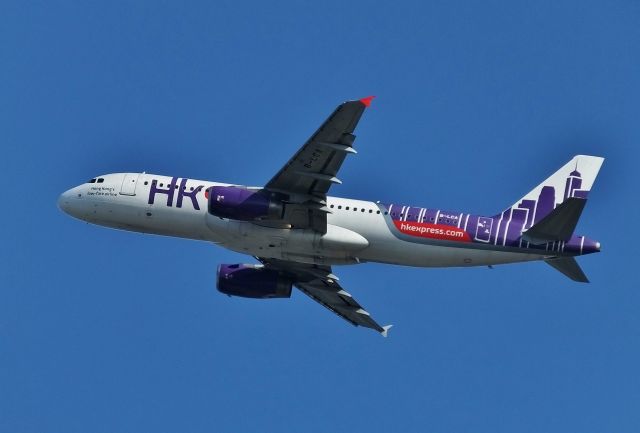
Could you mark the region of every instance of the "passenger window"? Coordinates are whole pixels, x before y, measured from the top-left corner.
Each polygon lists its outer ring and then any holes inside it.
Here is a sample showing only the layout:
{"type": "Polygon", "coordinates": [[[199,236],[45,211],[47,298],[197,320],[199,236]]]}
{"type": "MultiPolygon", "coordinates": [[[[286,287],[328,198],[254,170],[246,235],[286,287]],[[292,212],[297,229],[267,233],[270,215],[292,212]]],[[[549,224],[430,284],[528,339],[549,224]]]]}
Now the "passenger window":
{"type": "Polygon", "coordinates": [[[346,209],[344,210],[349,210],[349,206],[348,206],[344,208],[346,209]]]}
{"type": "Polygon", "coordinates": [[[380,210],[376,210],[378,211],[375,213],[380,214],[381,213],[380,210]]]}
{"type": "Polygon", "coordinates": [[[334,208],[334,205],[332,204],[331,203],[330,208],[334,208]]]}
{"type": "Polygon", "coordinates": [[[146,181],[145,180],[144,185],[148,185],[148,181],[146,181]]]}
{"type": "Polygon", "coordinates": [[[374,211],[370,209],[369,212],[370,214],[374,211]]]}
{"type": "Polygon", "coordinates": [[[342,209],[342,206],[340,205],[339,204],[338,209],[342,209]]]}

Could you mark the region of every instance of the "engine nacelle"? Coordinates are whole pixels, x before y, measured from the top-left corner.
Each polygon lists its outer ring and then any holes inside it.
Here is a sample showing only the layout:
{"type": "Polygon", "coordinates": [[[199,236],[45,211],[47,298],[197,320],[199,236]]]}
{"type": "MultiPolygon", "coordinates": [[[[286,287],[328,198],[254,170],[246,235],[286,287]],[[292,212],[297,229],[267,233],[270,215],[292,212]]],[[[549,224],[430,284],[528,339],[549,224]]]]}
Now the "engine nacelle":
{"type": "Polygon", "coordinates": [[[250,298],[287,298],[291,296],[292,286],[292,281],[284,276],[280,272],[271,269],[267,269],[260,265],[238,264],[222,264],[218,266],[217,277],[217,289],[221,292],[228,295],[250,298]]]}
{"type": "Polygon", "coordinates": [[[208,210],[211,214],[219,217],[245,221],[261,220],[268,219],[278,219],[282,218],[283,212],[283,205],[281,195],[261,190],[257,191],[242,187],[228,186],[214,186],[209,189],[208,210]]]}

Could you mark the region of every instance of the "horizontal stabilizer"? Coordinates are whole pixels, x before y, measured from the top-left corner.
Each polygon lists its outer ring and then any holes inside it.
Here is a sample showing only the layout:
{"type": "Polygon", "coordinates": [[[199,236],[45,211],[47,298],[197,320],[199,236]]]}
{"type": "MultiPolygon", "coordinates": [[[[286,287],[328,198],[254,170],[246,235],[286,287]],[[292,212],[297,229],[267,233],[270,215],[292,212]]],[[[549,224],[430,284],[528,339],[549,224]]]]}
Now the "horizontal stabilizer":
{"type": "Polygon", "coordinates": [[[589,281],[577,262],[574,257],[567,257],[563,258],[556,258],[543,260],[548,264],[574,281],[588,283],[589,281]]]}
{"type": "Polygon", "coordinates": [[[522,234],[524,240],[533,244],[543,244],[548,242],[567,241],[572,235],[586,203],[586,199],[572,197],[567,199],[559,205],[547,215],[522,234]]]}

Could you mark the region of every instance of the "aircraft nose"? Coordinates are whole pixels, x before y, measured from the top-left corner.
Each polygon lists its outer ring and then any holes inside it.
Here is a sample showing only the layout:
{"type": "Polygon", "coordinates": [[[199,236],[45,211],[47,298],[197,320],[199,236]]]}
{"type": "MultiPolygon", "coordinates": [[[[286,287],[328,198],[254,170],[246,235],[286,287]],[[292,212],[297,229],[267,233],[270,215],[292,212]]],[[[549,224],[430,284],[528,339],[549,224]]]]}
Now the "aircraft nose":
{"type": "Polygon", "coordinates": [[[67,214],[74,217],[78,217],[79,212],[77,208],[78,203],[77,202],[81,194],[77,192],[77,187],[68,190],[62,193],[57,200],[57,204],[58,208],[67,214]]]}
{"type": "Polygon", "coordinates": [[[58,208],[64,212],[68,214],[69,212],[70,203],[69,200],[70,190],[63,192],[58,198],[57,203],[58,208]]]}

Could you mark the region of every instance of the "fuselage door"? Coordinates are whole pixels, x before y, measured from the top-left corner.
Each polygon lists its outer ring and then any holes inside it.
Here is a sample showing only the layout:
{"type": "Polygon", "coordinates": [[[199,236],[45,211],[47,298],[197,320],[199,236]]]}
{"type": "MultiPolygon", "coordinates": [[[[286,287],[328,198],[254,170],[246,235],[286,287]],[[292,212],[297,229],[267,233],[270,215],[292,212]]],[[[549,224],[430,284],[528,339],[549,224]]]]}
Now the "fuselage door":
{"type": "Polygon", "coordinates": [[[136,188],[138,180],[140,173],[127,173],[124,177],[121,188],[120,194],[125,195],[134,196],[136,193],[136,188]]]}
{"type": "Polygon", "coordinates": [[[488,243],[490,240],[493,224],[493,219],[486,217],[479,217],[478,219],[476,231],[475,240],[482,242],[488,243]]]}

